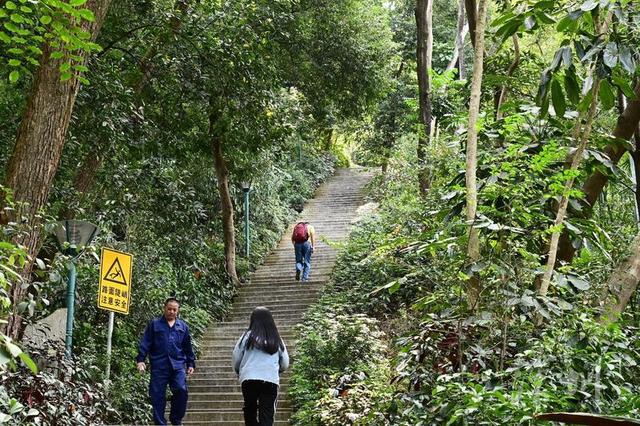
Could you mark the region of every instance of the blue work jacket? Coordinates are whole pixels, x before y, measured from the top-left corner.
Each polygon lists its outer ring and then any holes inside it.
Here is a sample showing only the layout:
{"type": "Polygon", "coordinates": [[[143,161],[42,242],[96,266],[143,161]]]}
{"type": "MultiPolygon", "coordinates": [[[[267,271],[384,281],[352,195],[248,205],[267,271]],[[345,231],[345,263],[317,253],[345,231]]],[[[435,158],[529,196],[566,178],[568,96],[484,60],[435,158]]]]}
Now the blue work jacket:
{"type": "Polygon", "coordinates": [[[139,345],[138,354],[136,358],[136,362],[143,362],[148,354],[152,368],[163,368],[164,365],[170,364],[174,370],[182,369],[186,367],[191,367],[195,368],[195,356],[192,347],[191,338],[187,324],[180,319],[177,319],[171,328],[166,320],[163,316],[150,321],[145,330],[139,345]]]}

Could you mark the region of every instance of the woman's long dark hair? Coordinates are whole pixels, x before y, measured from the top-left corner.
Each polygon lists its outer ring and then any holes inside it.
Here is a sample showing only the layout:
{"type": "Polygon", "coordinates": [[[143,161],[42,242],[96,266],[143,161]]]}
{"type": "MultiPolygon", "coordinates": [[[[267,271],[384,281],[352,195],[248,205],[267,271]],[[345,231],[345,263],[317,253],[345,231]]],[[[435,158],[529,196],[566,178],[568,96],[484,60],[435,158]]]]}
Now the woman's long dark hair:
{"type": "Polygon", "coordinates": [[[246,348],[254,348],[262,350],[270,354],[274,354],[280,349],[284,350],[284,346],[274,321],[271,313],[269,309],[265,307],[256,307],[253,311],[251,315],[249,328],[250,336],[246,344],[246,348]]]}

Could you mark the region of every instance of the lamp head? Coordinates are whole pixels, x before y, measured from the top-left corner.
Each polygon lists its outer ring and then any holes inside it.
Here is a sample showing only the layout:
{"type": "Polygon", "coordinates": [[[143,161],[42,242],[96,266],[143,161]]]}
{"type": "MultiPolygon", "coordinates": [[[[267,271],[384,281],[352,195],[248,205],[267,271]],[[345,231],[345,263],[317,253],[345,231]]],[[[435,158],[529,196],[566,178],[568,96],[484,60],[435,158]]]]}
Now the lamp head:
{"type": "Polygon", "coordinates": [[[99,231],[97,226],[89,222],[80,220],[66,220],[57,222],[54,232],[60,246],[66,254],[76,255],[82,252],[86,246],[90,244],[99,231]]]}
{"type": "Polygon", "coordinates": [[[241,188],[242,188],[244,192],[249,192],[251,188],[251,182],[249,181],[244,180],[242,181],[241,182],[241,188]]]}

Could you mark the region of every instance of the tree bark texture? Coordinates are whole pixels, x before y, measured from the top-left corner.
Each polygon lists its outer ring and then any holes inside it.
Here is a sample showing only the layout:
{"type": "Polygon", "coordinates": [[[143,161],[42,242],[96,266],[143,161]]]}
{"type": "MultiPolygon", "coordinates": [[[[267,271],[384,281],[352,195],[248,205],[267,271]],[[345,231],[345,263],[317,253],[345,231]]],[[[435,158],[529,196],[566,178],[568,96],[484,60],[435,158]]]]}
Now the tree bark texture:
{"type": "Polygon", "coordinates": [[[637,234],[631,245],[631,252],[628,258],[617,267],[611,275],[603,291],[601,300],[602,306],[602,311],[600,319],[602,323],[607,324],[616,321],[620,314],[623,312],[636,289],[640,280],[640,234],[637,234]]]}
{"type": "MultiPolygon", "coordinates": [[[[480,0],[477,21],[475,38],[473,74],[472,78],[467,135],[466,156],[466,217],[469,224],[469,238],[467,250],[468,263],[476,263],[480,258],[480,251],[479,230],[473,226],[475,221],[477,208],[477,184],[476,180],[478,131],[477,124],[479,114],[481,90],[483,75],[484,47],[484,31],[488,4],[488,0],[480,0]]],[[[476,309],[478,304],[481,291],[481,284],[477,274],[472,274],[468,283],[467,303],[470,309],[476,309]]]]}
{"type": "Polygon", "coordinates": [[[479,18],[478,14],[479,14],[475,0],[464,0],[465,4],[465,8],[469,30],[470,39],[472,44],[475,50],[476,43],[477,27],[477,22],[479,18]]]}
{"type": "MultiPolygon", "coordinates": [[[[618,116],[617,122],[612,134],[615,137],[629,141],[634,134],[640,122],[640,82],[635,87],[634,91],[636,98],[628,101],[627,105],[622,114],[618,116]]],[[[582,190],[589,206],[593,207],[608,181],[608,176],[597,170],[587,178],[582,187],[582,190]]],[[[575,255],[575,249],[571,243],[571,239],[568,231],[564,228],[561,238],[560,249],[558,253],[558,260],[570,263],[575,255]]],[[[626,151],[618,145],[609,145],[604,150],[610,159],[612,163],[617,164],[626,151]]],[[[589,217],[592,210],[588,210],[583,213],[585,217],[589,217]]]]}
{"type": "Polygon", "coordinates": [[[430,28],[431,18],[428,12],[433,9],[430,4],[433,0],[417,0],[416,4],[415,13],[417,33],[417,46],[416,50],[419,97],[419,121],[420,127],[418,135],[418,145],[417,149],[418,165],[418,181],[420,193],[424,196],[428,192],[430,184],[430,180],[426,162],[427,152],[431,130],[432,117],[431,108],[429,74],[430,70],[429,35],[433,33],[430,28]]]}
{"type": "Polygon", "coordinates": [[[217,180],[217,184],[221,205],[221,214],[223,230],[223,236],[225,256],[225,266],[227,274],[233,284],[237,287],[240,283],[237,275],[236,266],[236,248],[235,235],[234,210],[229,185],[229,173],[223,150],[223,134],[218,128],[220,119],[222,118],[222,110],[214,105],[209,117],[209,133],[211,140],[214,165],[217,180]]]}
{"type": "MultiPolygon", "coordinates": [[[[16,211],[16,215],[24,217],[31,227],[30,231],[16,240],[17,243],[25,246],[30,258],[23,272],[24,278],[29,276],[40,242],[40,234],[38,212],[46,205],[60,159],[80,82],[75,74],[65,82],[60,81],[60,65],[69,60],[69,52],[61,59],[51,58],[52,48],[46,44],[43,48],[43,55],[32,86],[26,108],[23,114],[16,141],[8,164],[5,185],[12,190],[14,202],[25,203],[16,211]]],[[[111,0],[89,0],[84,7],[92,11],[95,16],[95,22],[82,21],[81,27],[91,34],[91,39],[95,40],[103,23],[111,0]]],[[[7,334],[14,338],[18,337],[21,326],[21,319],[15,308],[24,295],[24,290],[18,285],[13,285],[12,292],[14,311],[7,326],[7,334]]],[[[86,59],[86,52],[74,52],[86,59]]]]}
{"type": "Polygon", "coordinates": [[[640,224],[640,128],[638,128],[634,134],[635,150],[630,153],[631,157],[631,167],[633,170],[633,177],[634,179],[633,184],[635,205],[636,221],[640,224]]]}
{"type": "MultiPolygon", "coordinates": [[[[95,179],[97,172],[101,165],[103,159],[101,155],[101,149],[97,144],[92,146],[92,147],[85,157],[74,178],[73,187],[78,196],[76,200],[76,208],[81,202],[84,195],[89,189],[95,179]]],[[[62,211],[59,218],[69,220],[75,218],[76,210],[77,209],[70,205],[62,211]]]]}
{"type": "MultiPolygon", "coordinates": [[[[580,164],[589,139],[594,118],[597,110],[598,92],[600,84],[600,78],[594,77],[592,89],[593,96],[589,110],[585,119],[585,124],[581,125],[579,116],[574,131],[574,140],[580,137],[580,141],[572,159],[570,170],[577,170],[580,164]]],[[[552,232],[551,237],[545,270],[538,290],[538,294],[543,297],[547,295],[555,265],[558,249],[560,237],[562,230],[552,232]]],[[[568,194],[573,186],[575,178],[571,177],[565,183],[564,192],[559,205],[554,223],[554,228],[561,227],[565,219],[569,200],[568,194]]],[[[592,72],[592,75],[596,74],[592,72]]]]}
{"type": "Polygon", "coordinates": [[[451,60],[447,66],[446,71],[449,71],[458,65],[458,75],[460,80],[465,79],[464,60],[464,42],[469,28],[466,21],[464,0],[459,0],[458,8],[457,31],[454,50],[451,60]]]}

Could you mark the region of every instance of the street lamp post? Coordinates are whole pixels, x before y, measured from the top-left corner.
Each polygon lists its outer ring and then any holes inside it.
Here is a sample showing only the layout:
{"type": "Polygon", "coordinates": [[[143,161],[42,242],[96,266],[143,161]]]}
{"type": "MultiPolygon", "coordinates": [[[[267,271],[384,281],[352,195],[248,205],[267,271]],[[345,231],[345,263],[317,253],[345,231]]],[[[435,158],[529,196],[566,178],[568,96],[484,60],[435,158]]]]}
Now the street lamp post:
{"type": "Polygon", "coordinates": [[[67,300],[67,315],[65,345],[65,353],[67,358],[71,358],[72,348],[73,324],[74,318],[75,292],[76,272],[75,261],[84,250],[87,245],[89,245],[98,232],[97,226],[89,222],[77,220],[66,220],[58,222],[58,226],[55,229],[55,234],[58,241],[63,252],[71,257],[68,265],[67,300]]]}
{"type": "Polygon", "coordinates": [[[251,183],[247,181],[242,181],[241,184],[244,195],[244,222],[245,244],[245,255],[248,260],[250,253],[250,246],[249,223],[249,193],[251,189],[251,183]]]}

